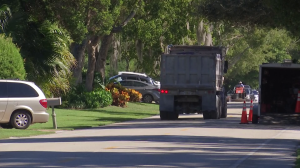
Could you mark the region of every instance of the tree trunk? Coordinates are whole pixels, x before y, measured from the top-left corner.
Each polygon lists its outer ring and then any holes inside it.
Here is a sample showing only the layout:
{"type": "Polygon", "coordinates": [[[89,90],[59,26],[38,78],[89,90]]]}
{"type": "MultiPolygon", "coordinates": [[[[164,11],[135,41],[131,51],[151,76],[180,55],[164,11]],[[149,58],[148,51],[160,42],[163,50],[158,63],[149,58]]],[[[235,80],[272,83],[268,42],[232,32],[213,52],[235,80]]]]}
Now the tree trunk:
{"type": "Polygon", "coordinates": [[[88,57],[88,68],[86,78],[86,87],[87,91],[92,91],[93,89],[94,74],[95,70],[96,56],[96,52],[98,44],[100,40],[100,37],[98,36],[92,36],[89,40],[87,45],[88,57]]]}
{"type": "Polygon", "coordinates": [[[120,45],[120,40],[115,33],[113,36],[113,54],[110,60],[110,76],[114,76],[112,75],[116,74],[114,73],[118,71],[118,56],[120,52],[119,53],[120,45]]]}
{"type": "Polygon", "coordinates": [[[130,63],[129,65],[129,59],[126,58],[125,60],[126,62],[126,71],[129,71],[129,67],[130,63]]]}
{"type": "Polygon", "coordinates": [[[207,28],[206,35],[205,44],[203,45],[208,46],[213,46],[212,41],[212,36],[211,32],[213,31],[213,26],[211,25],[209,25],[208,30],[207,28]]]}
{"type": "Polygon", "coordinates": [[[136,42],[136,49],[138,58],[140,62],[143,62],[143,51],[142,53],[143,49],[143,44],[142,40],[138,39],[136,42]]]}
{"type": "Polygon", "coordinates": [[[87,43],[87,39],[84,39],[81,44],[76,43],[72,43],[71,48],[71,52],[75,58],[77,62],[77,63],[73,71],[73,76],[75,79],[75,84],[81,84],[82,82],[82,69],[84,65],[85,61],[85,51],[87,43]]]}
{"type": "Polygon", "coordinates": [[[109,45],[111,44],[113,33],[111,33],[111,34],[103,36],[102,40],[101,41],[101,45],[99,53],[97,56],[97,60],[96,67],[95,71],[100,73],[102,77],[102,79],[105,79],[105,69],[106,61],[108,53],[109,45]]]}
{"type": "Polygon", "coordinates": [[[202,19],[201,21],[198,25],[197,30],[197,41],[199,46],[202,45],[204,45],[205,42],[206,32],[204,28],[204,24],[202,19]]]}

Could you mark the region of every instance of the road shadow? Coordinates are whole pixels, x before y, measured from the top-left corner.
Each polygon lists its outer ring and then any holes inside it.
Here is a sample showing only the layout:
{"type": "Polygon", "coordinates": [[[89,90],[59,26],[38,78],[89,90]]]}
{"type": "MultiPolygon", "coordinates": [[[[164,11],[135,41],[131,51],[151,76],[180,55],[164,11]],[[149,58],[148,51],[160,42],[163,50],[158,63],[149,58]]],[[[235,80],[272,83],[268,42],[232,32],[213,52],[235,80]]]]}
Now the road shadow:
{"type": "MultiPolygon", "coordinates": [[[[215,119],[204,120],[202,114],[184,114],[180,115],[178,120],[160,120],[158,115],[152,117],[141,119],[136,119],[128,117],[119,118],[113,117],[94,117],[90,120],[104,121],[115,122],[115,124],[107,125],[108,126],[94,127],[89,129],[122,129],[153,128],[179,128],[183,127],[206,128],[220,128],[243,129],[254,129],[275,130],[279,130],[287,128],[291,130],[298,130],[300,125],[290,125],[278,123],[258,124],[252,124],[250,121],[249,124],[240,124],[243,105],[243,103],[235,102],[235,103],[231,102],[227,105],[228,111],[228,117],[215,120],[215,119]],[[235,112],[229,112],[233,109],[235,110],[237,109],[241,109],[241,113],[239,114],[235,112]]],[[[75,129],[83,129],[87,128],[83,126],[75,129]]],[[[247,112],[249,109],[250,103],[247,104],[247,112]]]]}
{"type": "MultiPolygon", "coordinates": [[[[0,143],[21,143],[25,145],[28,143],[50,143],[73,142],[103,142],[112,141],[116,142],[120,141],[151,142],[159,142],[169,145],[161,146],[150,146],[146,147],[130,146],[117,147],[113,149],[106,149],[95,146],[93,152],[73,152],[41,151],[14,151],[0,152],[0,167],[13,167],[17,168],[26,167],[40,167],[44,166],[51,167],[119,167],[143,167],[140,165],[152,165],[149,167],[183,167],[188,168],[211,167],[229,167],[239,163],[239,160],[245,160],[241,165],[252,166],[258,168],[277,167],[279,168],[292,167],[296,156],[291,156],[295,152],[291,145],[296,145],[298,141],[290,139],[277,139],[273,140],[265,139],[251,139],[207,136],[183,136],[161,135],[152,136],[146,135],[144,136],[97,136],[83,137],[61,138],[38,138],[6,140],[1,140],[0,143]],[[257,153],[253,155],[244,155],[253,152],[257,153]],[[192,146],[184,145],[182,144],[192,144],[192,146]],[[279,153],[281,155],[274,155],[279,153]]],[[[75,151],[81,147],[79,146],[74,146],[75,151]]]]}

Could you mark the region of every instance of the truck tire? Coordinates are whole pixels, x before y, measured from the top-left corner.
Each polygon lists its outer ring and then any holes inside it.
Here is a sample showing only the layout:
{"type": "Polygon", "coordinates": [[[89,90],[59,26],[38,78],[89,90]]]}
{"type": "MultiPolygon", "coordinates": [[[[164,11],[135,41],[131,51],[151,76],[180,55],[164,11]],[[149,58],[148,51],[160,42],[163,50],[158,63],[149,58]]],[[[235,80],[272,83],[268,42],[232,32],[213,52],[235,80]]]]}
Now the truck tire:
{"type": "Polygon", "coordinates": [[[222,111],[221,118],[227,118],[227,101],[225,101],[224,104],[223,108],[222,106],[222,111]]]}
{"type": "Polygon", "coordinates": [[[211,119],[219,119],[219,111],[218,110],[215,110],[211,111],[211,119]]]}
{"type": "Polygon", "coordinates": [[[177,120],[179,117],[179,113],[175,112],[171,113],[169,113],[169,119],[173,120],[177,120]]]}
{"type": "Polygon", "coordinates": [[[223,104],[222,106],[223,102],[222,104],[222,98],[221,100],[219,96],[219,102],[217,110],[218,112],[218,118],[216,119],[220,119],[222,114],[223,108],[223,104]]]}
{"type": "Polygon", "coordinates": [[[216,110],[211,111],[211,118],[214,119],[220,119],[221,115],[221,111],[222,107],[220,106],[222,106],[220,97],[218,96],[216,96],[216,110]]]}
{"type": "Polygon", "coordinates": [[[167,120],[168,118],[168,113],[165,111],[160,111],[160,119],[163,120],[167,120]]]}
{"type": "Polygon", "coordinates": [[[203,114],[203,119],[211,119],[211,116],[209,111],[204,111],[203,114]]]}

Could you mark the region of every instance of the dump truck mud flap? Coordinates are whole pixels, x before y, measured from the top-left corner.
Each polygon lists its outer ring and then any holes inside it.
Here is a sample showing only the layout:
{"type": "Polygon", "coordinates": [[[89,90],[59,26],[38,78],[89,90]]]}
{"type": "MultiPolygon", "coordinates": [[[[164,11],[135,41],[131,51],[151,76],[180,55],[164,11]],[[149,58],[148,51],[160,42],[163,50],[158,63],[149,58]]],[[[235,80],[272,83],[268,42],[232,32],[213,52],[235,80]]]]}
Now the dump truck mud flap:
{"type": "Polygon", "coordinates": [[[159,106],[160,104],[159,109],[161,111],[170,112],[174,112],[174,96],[172,95],[162,95],[161,93],[160,97],[159,106]]]}

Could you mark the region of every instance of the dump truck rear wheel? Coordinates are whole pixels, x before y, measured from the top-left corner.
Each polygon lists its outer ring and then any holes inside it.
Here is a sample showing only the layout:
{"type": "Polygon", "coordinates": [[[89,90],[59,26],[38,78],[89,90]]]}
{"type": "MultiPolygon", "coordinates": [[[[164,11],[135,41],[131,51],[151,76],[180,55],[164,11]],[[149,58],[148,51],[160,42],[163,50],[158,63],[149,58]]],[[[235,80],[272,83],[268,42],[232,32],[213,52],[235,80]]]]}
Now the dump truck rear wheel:
{"type": "Polygon", "coordinates": [[[216,96],[216,110],[212,111],[211,112],[211,118],[214,119],[220,119],[221,113],[221,105],[222,107],[221,101],[219,96],[216,96]]]}
{"type": "Polygon", "coordinates": [[[160,111],[160,119],[163,120],[167,120],[168,118],[168,113],[165,111],[160,111]]]}
{"type": "Polygon", "coordinates": [[[210,112],[206,111],[204,111],[203,114],[203,118],[206,119],[211,119],[211,117],[210,112]]]}
{"type": "Polygon", "coordinates": [[[224,104],[225,103],[223,107],[222,106],[222,111],[221,118],[227,118],[227,103],[225,100],[224,104]]]}

